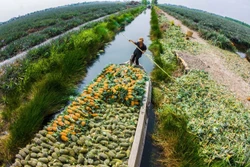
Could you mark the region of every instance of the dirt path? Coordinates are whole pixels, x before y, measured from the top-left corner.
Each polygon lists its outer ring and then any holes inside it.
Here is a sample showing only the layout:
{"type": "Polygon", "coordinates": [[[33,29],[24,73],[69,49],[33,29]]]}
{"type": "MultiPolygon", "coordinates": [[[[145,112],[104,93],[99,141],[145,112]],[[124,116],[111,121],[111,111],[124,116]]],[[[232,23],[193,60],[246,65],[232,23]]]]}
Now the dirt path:
{"type": "Polygon", "coordinates": [[[175,18],[164,12],[160,12],[167,17],[169,21],[173,20],[175,24],[180,26],[182,31],[186,34],[188,30],[193,32],[193,38],[190,40],[198,42],[204,45],[204,48],[199,55],[192,55],[189,53],[179,52],[179,56],[185,60],[188,65],[190,69],[198,69],[207,71],[214,80],[218,83],[225,86],[229,90],[234,93],[237,98],[242,101],[244,105],[250,108],[250,103],[247,99],[247,97],[250,97],[250,63],[246,59],[242,59],[238,56],[229,52],[220,49],[216,47],[209,44],[199,36],[198,32],[191,30],[180,21],[175,18]],[[228,59],[229,56],[234,56],[234,59],[228,59]],[[234,65],[237,68],[229,68],[234,65]],[[244,75],[249,76],[243,78],[244,75]],[[240,71],[237,74],[237,70],[240,71]]]}

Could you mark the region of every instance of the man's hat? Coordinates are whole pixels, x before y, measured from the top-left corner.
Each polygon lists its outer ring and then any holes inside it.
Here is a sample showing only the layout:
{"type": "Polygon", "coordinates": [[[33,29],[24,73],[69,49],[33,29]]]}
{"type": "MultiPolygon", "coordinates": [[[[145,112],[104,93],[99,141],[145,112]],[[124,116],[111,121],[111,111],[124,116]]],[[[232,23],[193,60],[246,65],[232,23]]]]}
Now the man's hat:
{"type": "Polygon", "coordinates": [[[139,41],[144,41],[144,40],[141,36],[141,39],[140,37],[138,41],[141,42],[139,41]]]}

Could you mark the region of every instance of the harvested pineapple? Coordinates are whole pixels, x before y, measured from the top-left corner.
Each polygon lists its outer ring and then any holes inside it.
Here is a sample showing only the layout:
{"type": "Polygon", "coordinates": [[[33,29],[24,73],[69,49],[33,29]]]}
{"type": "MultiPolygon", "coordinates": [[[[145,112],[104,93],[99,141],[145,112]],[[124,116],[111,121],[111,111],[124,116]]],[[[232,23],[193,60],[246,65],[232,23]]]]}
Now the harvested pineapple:
{"type": "Polygon", "coordinates": [[[16,156],[15,163],[11,166],[23,166],[27,165],[34,166],[61,166],[66,165],[71,166],[77,164],[81,165],[104,166],[128,166],[128,160],[133,142],[140,110],[145,92],[145,85],[148,79],[146,73],[140,69],[125,65],[115,65],[113,64],[106,67],[99,76],[88,85],[79,96],[75,98],[70,105],[66,107],[64,111],[57,116],[49,125],[39,132],[29,145],[22,149],[16,156]]]}

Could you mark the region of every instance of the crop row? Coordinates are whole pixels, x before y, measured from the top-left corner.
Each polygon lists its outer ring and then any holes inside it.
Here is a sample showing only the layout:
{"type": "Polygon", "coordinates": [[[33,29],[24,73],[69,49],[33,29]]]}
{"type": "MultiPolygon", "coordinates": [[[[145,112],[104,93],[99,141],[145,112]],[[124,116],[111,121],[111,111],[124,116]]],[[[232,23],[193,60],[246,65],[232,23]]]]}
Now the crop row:
{"type": "Polygon", "coordinates": [[[34,166],[44,166],[42,165],[55,166],[90,165],[104,167],[112,166],[117,167],[128,166],[128,160],[133,141],[139,115],[139,111],[145,92],[145,84],[148,78],[143,70],[126,65],[110,65],[105,68],[101,74],[94,79],[92,83],[86,87],[80,95],[74,99],[68,107],[61,113],[46,127],[38,133],[31,143],[24,148],[20,150],[16,156],[16,160],[14,166],[23,166],[27,165],[34,166]]]}
{"type": "Polygon", "coordinates": [[[66,31],[84,23],[106,15],[120,11],[126,9],[126,3],[84,3],[75,5],[56,8],[34,13],[24,17],[22,17],[4,24],[0,26],[0,47],[7,46],[0,51],[0,61],[10,58],[19,53],[45,41],[50,38],[61,34],[66,31]]]}
{"type": "MultiPolygon", "coordinates": [[[[45,117],[56,112],[66,104],[70,96],[75,94],[74,89],[77,84],[85,74],[88,66],[98,57],[98,51],[104,48],[106,43],[112,40],[117,32],[126,24],[130,23],[144,8],[142,6],[119,14],[111,16],[102,22],[94,24],[92,28],[79,31],[57,40],[52,44],[35,49],[28,54],[26,59],[11,66],[5,68],[0,79],[2,84],[0,88],[1,104],[5,106],[2,114],[4,121],[10,123],[10,138],[8,142],[7,149],[15,152],[16,148],[24,145],[32,137],[33,133],[40,129],[43,121],[45,117]]],[[[6,150],[3,150],[5,156],[6,150]]],[[[2,157],[6,159],[3,155],[2,157]]]]}
{"type": "Polygon", "coordinates": [[[177,6],[171,5],[159,5],[160,8],[178,19],[182,21],[182,23],[188,26],[194,30],[199,31],[202,37],[212,41],[212,43],[224,49],[235,50],[234,47],[235,46],[240,49],[247,50],[250,46],[250,27],[244,24],[224,18],[224,17],[209,13],[198,10],[191,9],[184,7],[177,6]]]}

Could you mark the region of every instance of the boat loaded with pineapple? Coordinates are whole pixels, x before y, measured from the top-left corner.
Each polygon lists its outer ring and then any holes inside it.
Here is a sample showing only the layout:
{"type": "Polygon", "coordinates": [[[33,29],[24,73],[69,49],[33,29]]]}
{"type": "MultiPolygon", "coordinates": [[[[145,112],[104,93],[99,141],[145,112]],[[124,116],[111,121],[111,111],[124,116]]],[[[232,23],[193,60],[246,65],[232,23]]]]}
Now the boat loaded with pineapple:
{"type": "Polygon", "coordinates": [[[29,144],[24,148],[22,148],[16,156],[15,162],[12,166],[64,166],[79,166],[116,167],[137,166],[139,162],[134,162],[130,159],[137,161],[139,152],[138,142],[134,142],[135,138],[139,141],[145,140],[145,136],[138,127],[141,115],[145,114],[141,122],[147,122],[144,120],[147,107],[150,83],[149,78],[143,69],[127,65],[128,64],[118,65],[112,64],[104,68],[100,75],[95,78],[83,91],[80,95],[76,97],[73,101],[42,130],[38,132],[29,144]],[[130,157],[131,150],[137,150],[130,157]],[[138,132],[138,137],[135,137],[138,132]]]}

